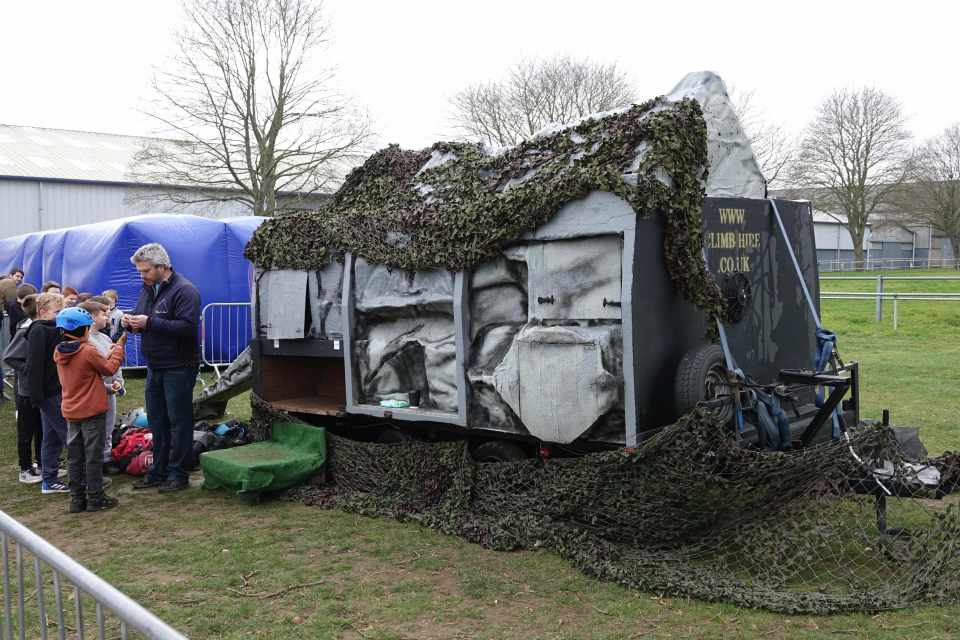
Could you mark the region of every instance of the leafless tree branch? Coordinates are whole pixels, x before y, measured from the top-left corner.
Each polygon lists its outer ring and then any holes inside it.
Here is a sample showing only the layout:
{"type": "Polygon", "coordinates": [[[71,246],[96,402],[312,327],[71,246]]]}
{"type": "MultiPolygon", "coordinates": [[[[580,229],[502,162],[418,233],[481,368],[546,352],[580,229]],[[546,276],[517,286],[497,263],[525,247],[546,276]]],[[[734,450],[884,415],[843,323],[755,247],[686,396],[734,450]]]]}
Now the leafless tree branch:
{"type": "Polygon", "coordinates": [[[814,118],[805,130],[792,176],[793,182],[806,190],[823,208],[844,214],[854,247],[854,259],[859,262],[863,260],[863,242],[870,217],[882,206],[892,204],[894,195],[906,178],[911,138],[900,103],[894,98],[877,89],[868,87],[857,90],[845,89],[836,91],[821,103],[814,118]]]}
{"type": "Polygon", "coordinates": [[[615,63],[605,64],[559,56],[551,59],[522,61],[511,68],[504,79],[466,87],[450,99],[452,123],[459,134],[470,139],[479,139],[494,146],[511,146],[531,136],[549,124],[568,122],[599,111],[605,111],[632,104],[635,94],[625,74],[618,69],[615,63]]]}
{"type": "Polygon", "coordinates": [[[957,268],[960,268],[960,122],[946,129],[939,135],[928,140],[917,149],[909,163],[906,182],[895,194],[897,221],[903,224],[926,225],[950,241],[957,268]]]}
{"type": "Polygon", "coordinates": [[[753,91],[741,91],[731,85],[729,93],[734,110],[749,141],[758,164],[770,188],[781,188],[785,186],[793,163],[797,157],[799,141],[795,135],[791,134],[785,124],[767,120],[756,104],[753,91]]]}
{"type": "Polygon", "coordinates": [[[130,171],[133,181],[170,186],[150,196],[182,204],[227,200],[244,202],[256,215],[271,215],[314,193],[331,190],[349,166],[367,153],[371,132],[369,120],[333,89],[333,71],[319,67],[319,57],[327,45],[328,26],[321,5],[311,0],[185,0],[185,24],[177,35],[176,52],[168,66],[156,74],[153,83],[153,101],[148,112],[163,128],[168,140],[158,140],[142,147],[130,171]],[[277,197],[294,190],[299,198],[277,197]]]}

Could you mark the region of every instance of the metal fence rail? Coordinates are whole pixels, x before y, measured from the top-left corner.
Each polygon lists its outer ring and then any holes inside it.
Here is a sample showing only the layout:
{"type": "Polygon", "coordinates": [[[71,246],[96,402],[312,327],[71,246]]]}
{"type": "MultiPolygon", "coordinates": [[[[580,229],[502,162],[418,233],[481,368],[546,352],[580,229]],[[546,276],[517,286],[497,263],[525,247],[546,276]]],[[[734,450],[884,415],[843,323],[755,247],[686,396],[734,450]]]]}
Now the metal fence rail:
{"type": "Polygon", "coordinates": [[[960,261],[954,258],[905,258],[901,259],[885,258],[872,258],[867,260],[857,261],[850,259],[824,260],[818,261],[818,267],[821,272],[840,271],[867,270],[922,269],[945,268],[958,268],[960,261]]]}
{"type": "Polygon", "coordinates": [[[889,281],[960,281],[960,276],[822,276],[819,281],[875,281],[875,292],[821,292],[821,299],[837,299],[833,296],[845,295],[849,299],[855,298],[870,299],[875,300],[875,321],[882,322],[884,301],[892,298],[896,306],[896,300],[921,299],[913,296],[929,296],[922,299],[933,300],[939,299],[944,300],[951,299],[958,294],[936,292],[930,293],[911,293],[907,292],[892,294],[888,294],[885,290],[885,283],[889,281]]]}
{"type": "Polygon", "coordinates": [[[0,510],[0,554],[2,558],[2,579],[3,613],[0,628],[0,640],[35,638],[48,639],[49,627],[55,627],[56,637],[60,640],[70,637],[85,640],[89,626],[96,632],[96,637],[103,640],[113,620],[108,618],[108,613],[119,620],[119,638],[126,640],[135,632],[147,638],[161,640],[186,640],[184,636],[141,606],[7,514],[0,510]],[[93,600],[93,620],[84,614],[84,597],[93,600]],[[71,597],[68,591],[72,591],[72,616],[68,616],[67,605],[71,597]],[[52,601],[44,591],[51,588],[52,601]],[[45,569],[49,570],[51,579],[48,583],[45,569]],[[66,621],[72,617],[73,627],[66,621]]]}
{"type": "Polygon", "coordinates": [[[204,364],[213,367],[218,379],[220,378],[220,367],[230,364],[248,345],[252,337],[252,326],[251,303],[213,303],[205,306],[201,314],[201,353],[204,364]]]}

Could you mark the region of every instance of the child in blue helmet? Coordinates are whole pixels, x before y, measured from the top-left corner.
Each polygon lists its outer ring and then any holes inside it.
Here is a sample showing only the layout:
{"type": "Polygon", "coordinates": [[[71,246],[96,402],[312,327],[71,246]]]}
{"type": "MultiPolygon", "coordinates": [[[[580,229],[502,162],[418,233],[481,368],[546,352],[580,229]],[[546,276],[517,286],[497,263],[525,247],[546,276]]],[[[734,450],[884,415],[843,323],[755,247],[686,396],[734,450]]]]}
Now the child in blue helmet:
{"type": "Polygon", "coordinates": [[[56,319],[56,325],[66,339],[56,346],[54,357],[62,390],[61,411],[68,422],[67,443],[69,483],[71,497],[70,512],[98,511],[115,507],[118,503],[116,499],[106,496],[103,491],[102,456],[106,426],[105,422],[108,400],[102,376],[115,374],[123,362],[125,335],[111,348],[107,357],[102,356],[88,338],[94,320],[89,312],[78,307],[69,307],[59,312],[56,319]]]}

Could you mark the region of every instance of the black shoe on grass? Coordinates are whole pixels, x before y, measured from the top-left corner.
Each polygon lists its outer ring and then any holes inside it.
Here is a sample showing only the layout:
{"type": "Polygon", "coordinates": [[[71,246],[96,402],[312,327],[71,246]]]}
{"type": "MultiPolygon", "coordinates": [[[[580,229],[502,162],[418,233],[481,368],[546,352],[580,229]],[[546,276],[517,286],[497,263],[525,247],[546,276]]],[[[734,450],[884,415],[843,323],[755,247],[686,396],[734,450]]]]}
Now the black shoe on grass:
{"type": "Polygon", "coordinates": [[[189,488],[189,482],[186,480],[167,480],[160,485],[158,491],[161,493],[169,493],[184,490],[189,488]]]}
{"type": "Polygon", "coordinates": [[[69,509],[69,513],[75,513],[86,512],[88,504],[85,499],[79,500],[75,499],[71,499],[69,509]]]}
{"type": "Polygon", "coordinates": [[[143,477],[142,479],[136,481],[132,484],[132,488],[136,490],[142,490],[158,487],[163,483],[159,480],[151,479],[147,477],[143,477]]]}
{"type": "Polygon", "coordinates": [[[107,496],[105,496],[97,500],[88,503],[86,509],[87,512],[93,512],[107,510],[115,507],[119,504],[118,499],[107,496]]]}

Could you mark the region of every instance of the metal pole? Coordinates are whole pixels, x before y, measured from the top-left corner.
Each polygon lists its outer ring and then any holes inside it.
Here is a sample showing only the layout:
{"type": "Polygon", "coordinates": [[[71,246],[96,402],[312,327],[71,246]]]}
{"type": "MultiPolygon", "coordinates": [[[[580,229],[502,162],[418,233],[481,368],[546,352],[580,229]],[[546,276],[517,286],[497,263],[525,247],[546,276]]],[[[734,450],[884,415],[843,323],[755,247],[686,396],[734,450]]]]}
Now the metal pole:
{"type": "Polygon", "coordinates": [[[19,613],[18,611],[19,633],[20,640],[25,640],[25,609],[26,605],[25,600],[24,577],[23,564],[23,546],[18,538],[16,541],[16,558],[18,587],[19,591],[18,595],[19,613]]]}
{"type": "Polygon", "coordinates": [[[10,587],[9,554],[7,535],[4,533],[0,535],[0,543],[2,543],[3,579],[4,621],[4,626],[0,630],[0,636],[9,640],[13,640],[12,621],[12,613],[10,587]]]}
{"type": "Polygon", "coordinates": [[[40,634],[41,640],[47,640],[47,624],[43,588],[43,578],[41,561],[39,557],[35,555],[34,560],[36,583],[36,591],[39,614],[40,628],[40,634]]]}
{"type": "Polygon", "coordinates": [[[85,640],[85,631],[82,604],[82,593],[79,588],[75,584],[74,588],[75,602],[75,616],[77,628],[77,640],[85,640]]]}
{"type": "Polygon", "coordinates": [[[898,299],[895,294],[893,297],[893,331],[897,333],[898,327],[898,299]]]}
{"type": "Polygon", "coordinates": [[[877,276],[876,287],[876,322],[882,322],[883,308],[884,280],[884,275],[877,276]]]}
{"type": "Polygon", "coordinates": [[[65,620],[62,596],[62,587],[60,581],[60,577],[58,572],[54,570],[53,573],[53,586],[55,594],[55,604],[57,611],[58,635],[58,640],[65,640],[65,620]]]}

